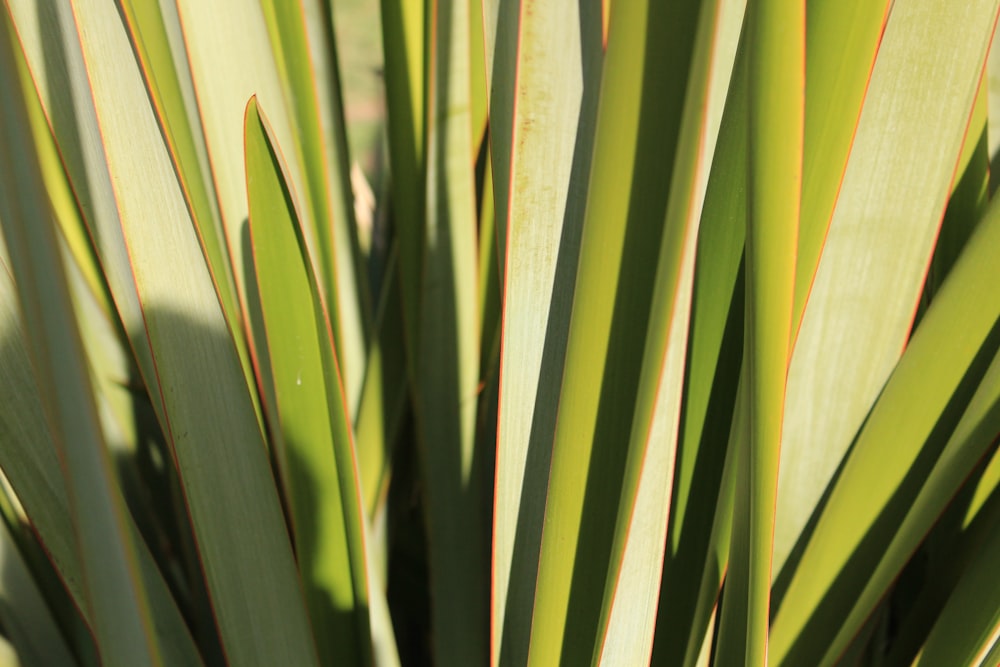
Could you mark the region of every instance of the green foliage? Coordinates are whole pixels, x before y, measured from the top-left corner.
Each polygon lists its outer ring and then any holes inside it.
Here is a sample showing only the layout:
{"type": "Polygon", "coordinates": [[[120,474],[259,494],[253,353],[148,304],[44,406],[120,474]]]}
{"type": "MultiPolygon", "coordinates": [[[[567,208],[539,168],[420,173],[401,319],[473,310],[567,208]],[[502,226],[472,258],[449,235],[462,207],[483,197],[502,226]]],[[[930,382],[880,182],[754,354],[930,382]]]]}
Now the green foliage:
{"type": "Polygon", "coordinates": [[[374,204],[364,205],[341,82],[348,14],[332,0],[66,0],[4,0],[0,15],[0,664],[89,665],[794,665],[994,665],[1000,652],[1000,452],[1000,290],[993,274],[1000,251],[1000,205],[989,200],[989,53],[1000,0],[765,0],[362,0],[382,26],[385,112],[378,122],[388,155],[374,204]]]}

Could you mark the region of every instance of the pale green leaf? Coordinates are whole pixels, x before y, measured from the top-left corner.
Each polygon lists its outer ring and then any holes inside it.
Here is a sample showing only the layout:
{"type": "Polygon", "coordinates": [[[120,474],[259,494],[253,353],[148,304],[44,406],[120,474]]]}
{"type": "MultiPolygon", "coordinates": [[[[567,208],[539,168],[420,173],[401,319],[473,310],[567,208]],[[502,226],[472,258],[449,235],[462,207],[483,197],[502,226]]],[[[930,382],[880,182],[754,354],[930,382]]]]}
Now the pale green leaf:
{"type": "MultiPolygon", "coordinates": [[[[91,220],[99,254],[177,466],[201,562],[226,654],[234,661],[261,660],[265,662],[309,664],[315,660],[294,562],[263,440],[247,383],[184,199],[146,91],[139,67],[117,8],[102,3],[79,2],[74,16],[86,38],[69,61],[76,122],[89,130],[80,134],[88,170],[70,176],[90,189],[94,213],[91,220]],[[269,577],[258,576],[262,562],[268,562],[269,577]]],[[[74,45],[75,28],[61,32],[66,45],[74,45]]],[[[61,26],[73,26],[60,14],[61,26]]]]}
{"type": "Polygon", "coordinates": [[[496,200],[496,224],[504,230],[507,271],[503,271],[504,311],[501,324],[500,383],[497,434],[496,510],[494,522],[492,637],[492,664],[521,664],[527,655],[543,505],[548,481],[548,460],[555,424],[585,198],[586,176],[589,172],[601,59],[595,11],[581,11],[576,2],[539,2],[507,3],[498,17],[491,103],[492,176],[496,200]]]}
{"type": "Polygon", "coordinates": [[[840,189],[844,172],[885,21],[891,4],[891,0],[807,0],[806,19],[807,44],[805,105],[806,109],[803,143],[803,163],[801,217],[797,248],[796,285],[793,325],[798,330],[840,189]]]}
{"type": "Polygon", "coordinates": [[[958,12],[931,0],[897,3],[892,10],[881,43],[839,197],[791,361],[784,426],[781,497],[776,537],[776,564],[783,563],[902,352],[909,333],[967,127],[993,25],[997,2],[979,1],[958,12]]]}
{"type": "Polygon", "coordinates": [[[832,663],[872,612],[908,558],[984,454],[1000,429],[1000,360],[985,368],[1000,347],[997,324],[1000,319],[1000,295],[984,281],[1000,243],[1000,208],[992,207],[934,302],[875,405],[846,462],[799,564],[802,574],[793,578],[775,621],[776,650],[788,651],[789,660],[811,660],[823,654],[825,663],[832,663]],[[800,632],[787,650],[789,628],[800,632]],[[951,413],[965,405],[961,419],[951,413]],[[915,491],[913,479],[923,482],[915,491]]]}
{"type": "MultiPolygon", "coordinates": [[[[271,117],[277,139],[281,145],[294,146],[291,116],[286,106],[261,7],[258,3],[229,0],[209,3],[191,0],[176,1],[192,78],[227,247],[241,304],[245,307],[245,272],[249,259],[244,254],[243,234],[248,214],[246,187],[243,170],[243,144],[242,119],[247,100],[254,95],[271,110],[271,117]]],[[[293,160],[289,165],[293,193],[300,198],[304,216],[313,216],[313,208],[299,163],[293,160]]]]}
{"type": "MultiPolygon", "coordinates": [[[[27,113],[19,96],[7,96],[0,108],[0,168],[11,177],[0,180],[0,218],[14,272],[29,351],[49,425],[61,464],[90,618],[101,658],[110,665],[158,665],[162,660],[138,561],[134,535],[130,530],[128,515],[104,442],[83,348],[73,316],[73,308],[51,213],[30,136],[27,113]]],[[[5,89],[17,88],[18,75],[6,17],[0,30],[0,82],[5,89]]]]}

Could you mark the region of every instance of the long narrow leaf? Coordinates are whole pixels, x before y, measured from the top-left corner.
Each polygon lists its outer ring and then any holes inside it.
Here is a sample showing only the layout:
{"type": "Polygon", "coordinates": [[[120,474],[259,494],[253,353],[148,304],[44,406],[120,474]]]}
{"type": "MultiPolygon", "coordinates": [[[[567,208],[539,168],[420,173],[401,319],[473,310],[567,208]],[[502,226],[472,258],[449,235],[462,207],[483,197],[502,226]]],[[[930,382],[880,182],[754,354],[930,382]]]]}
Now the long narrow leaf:
{"type": "MultiPolygon", "coordinates": [[[[671,513],[661,583],[653,664],[673,665],[682,661],[690,636],[702,635],[718,592],[724,567],[714,568],[716,557],[728,558],[728,537],[724,553],[709,553],[715,525],[731,509],[718,506],[725,462],[731,456],[729,452],[741,365],[744,293],[741,262],[746,229],[746,105],[747,83],[745,46],[739,46],[734,54],[733,70],[704,201],[696,258],[683,421],[679,437],[671,513]],[[699,596],[712,598],[713,605],[697,603],[699,596]]],[[[741,27],[745,6],[727,7],[728,20],[741,27]]]]}
{"type": "Polygon", "coordinates": [[[622,492],[617,528],[605,596],[607,627],[601,653],[604,664],[649,662],[651,651],[672,492],[691,308],[696,244],[711,160],[732,67],[730,45],[719,39],[728,33],[733,15],[723,3],[705,2],[701,6],[672,181],[644,355],[622,492]]]}
{"type": "Polygon", "coordinates": [[[791,360],[785,418],[781,504],[791,508],[781,510],[781,556],[783,560],[806,523],[903,350],[911,328],[966,131],[995,18],[996,2],[978,2],[957,13],[938,3],[920,0],[894,5],[881,42],[844,179],[791,360]],[[938,92],[928,99],[928,89],[938,92]]]}
{"type": "Polygon", "coordinates": [[[738,662],[754,666],[767,664],[767,640],[770,599],[772,541],[786,381],[792,326],[797,239],[801,196],[805,79],[805,2],[801,0],[750,0],[747,9],[749,91],[748,126],[748,209],[746,251],[746,304],[745,353],[749,399],[747,455],[739,471],[727,586],[722,608],[717,663],[738,662]]]}
{"type": "Polygon", "coordinates": [[[134,348],[142,376],[151,393],[176,465],[225,651],[232,661],[259,660],[311,664],[315,659],[291,551],[253,402],[166,146],[161,135],[123,22],[115,8],[99,2],[79,2],[68,19],[63,5],[58,6],[64,44],[77,49],[68,62],[78,122],[89,130],[80,135],[87,164],[86,173],[71,175],[89,188],[94,213],[91,219],[99,253],[134,348]],[[269,577],[259,577],[259,562],[269,562],[269,577]],[[212,392],[194,392],[191,388],[213,386],[212,392]]]}
{"type": "Polygon", "coordinates": [[[381,5],[386,84],[388,149],[394,181],[391,204],[398,231],[400,262],[399,278],[401,282],[407,349],[408,371],[411,383],[416,381],[415,359],[420,329],[420,312],[424,233],[425,195],[425,180],[426,86],[425,81],[426,3],[403,0],[382,0],[381,5]]]}
{"type": "Polygon", "coordinates": [[[501,352],[493,558],[492,664],[521,664],[527,655],[542,514],[547,488],[548,459],[554,430],[583,214],[586,178],[589,173],[601,59],[597,13],[574,3],[543,1],[506,4],[498,18],[491,104],[491,135],[497,224],[503,228],[506,241],[501,352]]]}
{"type": "MultiPolygon", "coordinates": [[[[254,94],[268,106],[278,141],[283,145],[294,145],[290,115],[283,101],[283,93],[260,4],[231,0],[207,3],[188,0],[178,0],[176,3],[195,92],[228,251],[241,304],[245,304],[245,271],[249,258],[244,256],[243,229],[247,219],[247,200],[242,158],[243,154],[242,118],[247,100],[254,94]]],[[[298,160],[289,164],[290,177],[300,197],[306,195],[305,179],[298,160]]],[[[313,216],[312,200],[305,198],[301,204],[305,215],[313,216]]]]}
{"type": "Polygon", "coordinates": [[[1000,638],[1000,579],[996,575],[996,564],[1000,558],[1000,531],[995,523],[976,557],[965,571],[961,581],[950,598],[914,664],[924,666],[969,664],[985,667],[994,663],[1000,638]]]}
{"type": "MultiPolygon", "coordinates": [[[[443,665],[484,664],[488,653],[488,510],[482,453],[475,450],[476,398],[479,381],[480,339],[476,276],[476,206],[470,101],[469,42],[469,4],[458,0],[432,0],[429,7],[428,48],[425,228],[422,241],[423,252],[416,367],[416,401],[422,471],[426,490],[433,643],[436,660],[443,665]]],[[[401,263],[404,281],[410,267],[401,263]]]]}
{"type": "MultiPolygon", "coordinates": [[[[621,2],[611,5],[614,12],[601,83],[592,166],[555,431],[534,602],[529,660],[532,666],[591,661],[599,627],[627,452],[620,444],[631,430],[667,206],[698,17],[698,3],[621,2]]],[[[675,228],[666,232],[671,253],[679,253],[683,229],[675,228]]],[[[677,270],[676,264],[666,267],[669,276],[677,270]]]]}
{"type": "MultiPolygon", "coordinates": [[[[0,180],[0,215],[14,271],[29,342],[29,349],[63,471],[94,630],[100,654],[108,664],[161,665],[162,658],[148,607],[133,535],[129,530],[127,513],[103,438],[82,345],[73,317],[73,309],[50,210],[30,140],[27,115],[19,96],[7,96],[0,109],[0,167],[12,177],[0,180]]],[[[0,84],[7,89],[17,89],[18,76],[6,20],[0,31],[0,84]]]]}
{"type": "Polygon", "coordinates": [[[305,191],[300,194],[308,200],[313,215],[301,222],[308,227],[309,238],[314,239],[314,260],[330,315],[336,347],[344,372],[349,401],[353,413],[357,406],[364,376],[365,351],[370,327],[370,303],[357,267],[356,240],[352,244],[352,229],[355,224],[353,206],[348,205],[350,190],[348,171],[349,158],[343,130],[343,113],[339,105],[339,74],[336,70],[336,62],[324,63],[324,70],[338,78],[321,90],[335,92],[334,109],[337,119],[332,137],[327,138],[320,116],[321,109],[311,39],[317,35],[310,32],[301,1],[277,3],[272,0],[264,0],[261,4],[276,52],[279,72],[286,91],[285,100],[295,127],[294,157],[300,163],[305,179],[305,191]],[[331,156],[327,145],[336,145],[335,154],[331,156]]]}
{"type": "Polygon", "coordinates": [[[775,656],[782,660],[832,663],[873,609],[917,543],[996,435],[997,371],[988,374],[986,367],[1000,346],[996,329],[1000,316],[1000,294],[982,277],[989,274],[1000,239],[1000,208],[994,205],[976,232],[881,394],[834,486],[776,616],[772,632],[775,656]],[[955,403],[970,405],[968,419],[960,422],[955,403]],[[973,391],[983,378],[983,394],[973,398],[973,391]],[[926,479],[936,458],[939,466],[937,473],[926,479]],[[918,494],[913,480],[920,480],[922,489],[918,494]]]}
{"type": "Polygon", "coordinates": [[[70,650],[60,632],[55,620],[34,580],[31,572],[18,550],[10,530],[5,522],[0,528],[0,565],[4,573],[0,586],[0,620],[23,662],[31,664],[48,665],[55,667],[71,667],[74,663],[70,650]]]}
{"type": "Polygon", "coordinates": [[[338,659],[354,665],[371,662],[363,533],[364,524],[346,407],[339,374],[329,375],[327,365],[335,359],[329,330],[293,201],[284,176],[284,165],[255,99],[250,100],[246,117],[247,174],[250,217],[250,236],[277,410],[276,423],[286,490],[289,494],[298,559],[313,625],[323,629],[315,634],[322,663],[331,664],[338,659]]]}

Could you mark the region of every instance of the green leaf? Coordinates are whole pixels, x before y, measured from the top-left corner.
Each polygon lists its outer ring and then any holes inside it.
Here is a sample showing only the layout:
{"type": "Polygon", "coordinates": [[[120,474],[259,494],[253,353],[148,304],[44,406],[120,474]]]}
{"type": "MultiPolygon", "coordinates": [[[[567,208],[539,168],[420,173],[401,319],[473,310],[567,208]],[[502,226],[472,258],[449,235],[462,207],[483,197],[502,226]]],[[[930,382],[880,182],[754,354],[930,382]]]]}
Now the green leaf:
{"type": "Polygon", "coordinates": [[[499,370],[502,312],[498,239],[492,161],[492,154],[487,141],[484,157],[485,161],[479,219],[478,277],[481,332],[480,374],[484,381],[494,372],[499,370]]]}
{"type": "MultiPolygon", "coordinates": [[[[88,169],[71,177],[88,188],[93,205],[91,223],[101,259],[167,440],[179,477],[226,657],[235,662],[260,661],[277,664],[312,664],[315,658],[293,557],[263,439],[247,383],[169,155],[147,94],[139,67],[117,8],[101,3],[80,2],[74,9],[84,43],[76,43],[76,29],[61,32],[68,54],[77,123],[88,131],[80,133],[88,169]],[[260,566],[268,562],[268,577],[260,577],[260,566]]],[[[61,25],[74,25],[62,14],[61,25]]]]}
{"type": "MultiPolygon", "coordinates": [[[[554,433],[586,193],[586,178],[590,170],[601,61],[598,15],[594,10],[580,10],[575,3],[541,2],[506,3],[498,16],[492,78],[491,115],[492,171],[498,231],[504,239],[506,271],[500,267],[504,309],[501,324],[500,379],[497,433],[497,460],[493,563],[492,664],[522,664],[527,657],[543,507],[547,491],[550,448],[554,433]]],[[[489,246],[495,250],[500,242],[494,238],[489,246]]]]}
{"type": "MultiPolygon", "coordinates": [[[[136,53],[185,198],[233,339],[236,344],[247,381],[252,383],[253,371],[247,342],[243,334],[241,312],[234,282],[234,274],[220,218],[219,203],[211,183],[202,125],[196,113],[192,110],[195,105],[193,86],[188,69],[187,54],[174,51],[163,9],[157,3],[126,1],[122,5],[123,19],[136,53]]],[[[174,36],[175,44],[180,36],[174,36]]]]}
{"type": "Polygon", "coordinates": [[[748,94],[748,208],[746,250],[746,318],[744,343],[749,401],[747,451],[738,468],[733,529],[726,592],[722,606],[716,662],[764,665],[767,661],[767,640],[770,597],[772,540],[786,380],[790,347],[802,171],[805,77],[805,3],[795,0],[751,0],[747,6],[748,94]]]}
{"type": "Polygon", "coordinates": [[[995,663],[1000,636],[1000,579],[996,575],[996,564],[1000,559],[1000,531],[995,520],[991,530],[987,531],[985,541],[971,563],[965,568],[961,580],[942,611],[914,665],[926,666],[965,665],[990,665],[995,663]]]}
{"type": "Polygon", "coordinates": [[[9,408],[0,417],[0,467],[3,471],[4,497],[3,511],[10,527],[30,520],[33,535],[14,529],[14,536],[25,557],[39,575],[37,580],[48,600],[59,624],[73,643],[74,651],[97,656],[85,617],[88,612],[81,571],[59,458],[51,438],[25,343],[15,288],[9,268],[9,261],[0,232],[0,373],[6,380],[0,387],[0,401],[9,408]],[[86,635],[88,640],[73,641],[86,635]]]}
{"type": "Polygon", "coordinates": [[[424,219],[426,208],[425,150],[427,77],[425,58],[427,3],[402,0],[381,0],[386,90],[388,149],[393,177],[390,199],[399,241],[399,258],[407,349],[408,373],[412,384],[416,384],[416,360],[420,327],[424,247],[424,219]]]}
{"type": "MultiPolygon", "coordinates": [[[[722,581],[723,567],[711,572],[717,558],[728,558],[728,535],[723,553],[709,554],[711,538],[723,515],[731,516],[731,485],[728,509],[718,505],[725,461],[730,457],[729,443],[741,371],[744,287],[741,266],[746,228],[746,102],[747,86],[745,46],[733,53],[733,69],[717,142],[704,201],[695,266],[691,330],[688,343],[684,413],[679,438],[672,507],[660,591],[659,616],[652,660],[654,664],[675,665],[682,660],[691,636],[702,636],[722,581]],[[711,598],[711,605],[695,602],[700,598],[711,598]],[[697,615],[690,613],[696,608],[704,612],[697,615]]],[[[731,31],[743,25],[743,5],[723,8],[731,31]]]]}
{"type": "Polygon", "coordinates": [[[189,117],[188,106],[191,82],[178,72],[161,9],[154,3],[124,0],[122,7],[129,34],[136,47],[137,55],[175,164],[195,224],[228,318],[238,331],[239,312],[228,254],[224,246],[217,202],[205,173],[208,167],[203,142],[202,128],[198,119],[189,117]]]}
{"type": "MultiPolygon", "coordinates": [[[[668,193],[678,143],[699,7],[694,3],[620,2],[611,6],[614,14],[605,57],[581,246],[554,437],[532,619],[529,664],[540,665],[590,662],[600,639],[599,627],[627,453],[621,443],[632,429],[661,242],[668,243],[672,253],[679,253],[684,230],[680,226],[664,231],[668,193]]],[[[665,267],[668,275],[676,271],[680,262],[665,267]]]]}
{"type": "MultiPolygon", "coordinates": [[[[301,221],[307,227],[317,273],[330,315],[336,348],[344,374],[345,386],[352,415],[357,408],[364,376],[366,347],[371,326],[370,299],[361,266],[349,174],[350,159],[341,103],[339,75],[333,44],[332,22],[317,15],[309,24],[302,4],[262,0],[261,5],[268,27],[294,128],[292,148],[304,175],[306,190],[300,195],[308,200],[312,214],[301,221]],[[321,111],[333,116],[332,127],[326,129],[321,120],[321,111]],[[333,79],[318,79],[319,70],[333,79]]],[[[310,1],[314,15],[323,13],[310,1]]]]}
{"type": "MultiPolygon", "coordinates": [[[[187,0],[180,0],[176,3],[195,92],[227,247],[241,304],[246,308],[246,283],[244,275],[250,259],[244,255],[243,233],[248,214],[246,186],[243,170],[243,143],[242,120],[247,100],[254,95],[271,110],[271,122],[280,145],[295,146],[292,120],[285,104],[278,70],[270,44],[265,20],[260,4],[228,0],[210,3],[187,0]]],[[[313,207],[299,161],[288,164],[293,188],[306,216],[313,216],[313,207]]]]}
{"type": "Polygon", "coordinates": [[[796,331],[800,323],[838,196],[882,32],[891,4],[890,0],[806,0],[806,110],[804,131],[801,217],[798,240],[795,301],[793,321],[796,331]]]}
{"type": "Polygon", "coordinates": [[[36,155],[55,218],[70,253],[84,280],[106,317],[112,317],[113,307],[105,278],[102,274],[77,201],[71,186],[40,98],[22,49],[17,47],[14,54],[17,65],[24,100],[35,144],[36,155]]]}
{"type": "Polygon", "coordinates": [[[827,664],[834,661],[881,599],[917,545],[985,453],[1000,428],[1000,360],[985,368],[1000,347],[1000,295],[985,282],[1000,238],[1000,209],[994,205],[974,234],[916,333],[868,418],[838,478],[799,564],[801,574],[794,577],[774,623],[775,652],[794,661],[822,656],[827,664]],[[789,628],[800,632],[788,649],[789,628]],[[798,609],[803,615],[788,620],[798,609]]]}
{"type": "Polygon", "coordinates": [[[383,298],[375,317],[376,337],[369,349],[356,426],[356,438],[361,487],[366,515],[371,521],[379,513],[386,499],[391,476],[392,452],[400,435],[409,397],[406,368],[400,282],[398,276],[398,252],[392,251],[389,256],[385,272],[383,298]]]}
{"type": "MultiPolygon", "coordinates": [[[[806,110],[804,142],[801,219],[798,242],[793,330],[793,341],[799,334],[804,312],[837,201],[856,196],[850,188],[841,186],[888,10],[889,2],[811,0],[807,6],[806,110]]],[[[828,424],[820,422],[815,426],[807,420],[835,419],[833,410],[809,411],[801,394],[803,389],[790,390],[784,423],[778,495],[789,500],[779,502],[775,522],[773,575],[778,573],[815,506],[822,489],[823,466],[836,465],[847,442],[835,442],[825,435],[828,424]],[[817,438],[824,440],[824,446],[815,445],[817,438]],[[809,441],[808,447],[798,445],[809,441]]],[[[809,381],[818,366],[802,367],[793,356],[789,382],[809,381]]],[[[811,303],[821,303],[828,296],[818,288],[811,303]]],[[[803,337],[804,341],[816,332],[810,327],[803,337]]],[[[828,378],[814,386],[822,388],[829,384],[828,378]]],[[[837,365],[827,370],[835,373],[837,365]]]]}
{"type": "Polygon", "coordinates": [[[471,109],[470,113],[473,132],[473,145],[478,147],[487,137],[486,133],[488,121],[489,93],[487,85],[488,77],[486,70],[485,36],[484,32],[485,26],[482,1],[470,2],[469,22],[470,58],[471,109]]]}
{"type": "Polygon", "coordinates": [[[705,650],[704,645],[713,641],[713,627],[718,627],[720,591],[726,573],[734,532],[732,528],[739,470],[746,465],[746,459],[749,454],[745,443],[748,438],[749,402],[749,393],[746,386],[746,360],[744,359],[736,392],[736,399],[717,499],[706,552],[706,558],[694,608],[693,630],[688,637],[684,658],[686,665],[694,664],[705,650]]]}
{"type": "Polygon", "coordinates": [[[936,2],[921,0],[895,5],[887,23],[856,132],[854,144],[791,361],[785,417],[781,488],[776,557],[784,561],[880,392],[907,341],[942,218],[976,94],[996,11],[996,2],[978,2],[959,14],[936,2]]]}
{"type": "MultiPolygon", "coordinates": [[[[477,217],[470,107],[469,30],[469,3],[452,0],[434,0],[428,7],[428,48],[425,225],[423,229],[418,337],[415,344],[416,406],[422,477],[426,495],[432,627],[435,660],[442,665],[484,664],[489,650],[489,531],[488,526],[489,488],[482,451],[475,448],[480,351],[478,288],[475,282],[477,253],[476,224],[477,217]]],[[[401,277],[404,281],[404,314],[408,275],[406,238],[401,237],[401,277]]]]}
{"type": "MultiPolygon", "coordinates": [[[[74,606],[83,615],[87,610],[81,567],[76,550],[64,483],[55,446],[51,438],[25,343],[13,280],[8,268],[9,260],[5,253],[0,259],[0,373],[6,380],[0,387],[0,399],[7,408],[0,417],[0,467],[31,521],[38,539],[74,606]]],[[[72,614],[56,609],[62,624],[69,626],[73,623],[72,614]]]]}
{"type": "MultiPolygon", "coordinates": [[[[6,253],[0,251],[0,375],[6,379],[0,387],[0,402],[8,408],[0,416],[0,466],[21,503],[44,550],[38,553],[49,559],[74,605],[72,611],[56,610],[59,615],[58,621],[67,632],[72,633],[77,609],[89,625],[92,614],[88,605],[83,573],[75,541],[70,507],[57,450],[50,433],[16,308],[14,286],[5,261],[6,253]]],[[[134,542],[156,632],[166,663],[182,665],[196,665],[202,663],[195,644],[173,597],[147,546],[129,517],[128,527],[134,542]]],[[[90,647],[76,645],[77,654],[88,651],[90,647]]]]}
{"type": "Polygon", "coordinates": [[[633,664],[650,661],[671,499],[691,310],[696,244],[711,162],[732,67],[732,45],[723,41],[738,14],[720,3],[708,2],[701,5],[670,192],[638,392],[621,497],[618,508],[619,515],[605,595],[606,630],[600,653],[602,663],[633,664]]]}
{"type": "Polygon", "coordinates": [[[297,556],[313,625],[322,629],[314,634],[323,664],[345,661],[349,664],[370,664],[371,654],[361,503],[348,416],[330,329],[305,244],[300,221],[287,186],[284,165],[265,119],[253,97],[246,111],[247,183],[253,260],[277,413],[271,416],[289,502],[297,556]]]}
{"type": "Polygon", "coordinates": [[[5,573],[0,584],[0,622],[24,664],[50,665],[54,667],[70,667],[75,664],[69,649],[25,561],[19,552],[6,522],[0,525],[0,565],[5,573]]]}
{"type": "Polygon", "coordinates": [[[1000,449],[994,453],[985,467],[983,474],[979,480],[968,504],[963,520],[963,528],[967,528],[979,515],[990,498],[997,496],[996,490],[1000,485],[1000,449]]]}
{"type": "MultiPolygon", "coordinates": [[[[27,113],[19,96],[7,96],[0,108],[0,166],[9,177],[0,180],[0,216],[15,275],[32,363],[61,465],[86,594],[85,598],[102,660],[109,664],[160,665],[162,658],[148,605],[133,535],[129,529],[128,514],[104,443],[83,348],[73,317],[73,309],[50,210],[29,133],[27,113]]],[[[5,89],[16,89],[18,75],[6,18],[0,33],[0,82],[5,89]]]]}
{"type": "MultiPolygon", "coordinates": [[[[975,227],[981,219],[989,201],[989,172],[987,94],[986,78],[982,78],[969,122],[957,168],[951,194],[935,245],[934,254],[925,283],[923,309],[943,282],[975,227]]],[[[923,314],[921,309],[917,316],[917,323],[923,314]]]]}

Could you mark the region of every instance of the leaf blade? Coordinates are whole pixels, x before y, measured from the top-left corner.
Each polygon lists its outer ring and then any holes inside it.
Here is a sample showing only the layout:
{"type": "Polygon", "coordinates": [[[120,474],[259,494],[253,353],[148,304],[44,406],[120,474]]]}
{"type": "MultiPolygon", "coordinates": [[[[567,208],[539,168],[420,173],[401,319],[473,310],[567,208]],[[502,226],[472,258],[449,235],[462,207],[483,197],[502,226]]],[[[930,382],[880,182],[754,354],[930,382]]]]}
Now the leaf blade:
{"type": "Polygon", "coordinates": [[[350,664],[367,664],[371,661],[363,535],[363,522],[351,440],[339,373],[329,374],[327,367],[335,358],[332,339],[292,199],[286,184],[280,154],[254,97],[248,104],[245,123],[251,243],[277,411],[275,418],[281,433],[280,452],[283,462],[299,562],[312,621],[322,632],[314,634],[322,662],[344,659],[350,664]]]}
{"type": "MultiPolygon", "coordinates": [[[[86,592],[86,597],[100,654],[111,664],[161,665],[162,658],[149,612],[133,534],[129,531],[128,514],[112,471],[110,457],[104,443],[81,340],[73,316],[71,299],[43,184],[32,146],[24,131],[29,124],[23,104],[18,96],[8,96],[0,107],[0,163],[14,178],[0,180],[0,215],[15,274],[26,329],[30,332],[29,348],[63,472],[86,592]]],[[[0,33],[0,76],[8,89],[16,89],[17,72],[6,17],[0,33]]]]}

